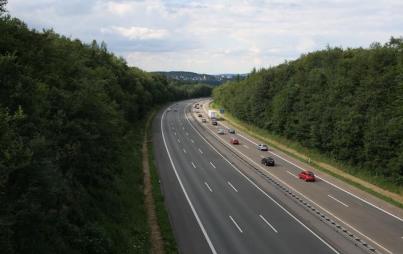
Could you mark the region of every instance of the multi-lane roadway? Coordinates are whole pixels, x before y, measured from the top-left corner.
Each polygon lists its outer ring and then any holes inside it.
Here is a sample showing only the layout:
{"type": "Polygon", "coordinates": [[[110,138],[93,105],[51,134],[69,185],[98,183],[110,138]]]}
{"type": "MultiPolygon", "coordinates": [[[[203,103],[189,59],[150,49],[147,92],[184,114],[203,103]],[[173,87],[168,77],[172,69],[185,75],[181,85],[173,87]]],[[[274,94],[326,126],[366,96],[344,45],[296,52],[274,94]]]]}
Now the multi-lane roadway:
{"type": "Polygon", "coordinates": [[[217,134],[217,128],[229,128],[228,123],[220,122],[218,126],[212,126],[210,122],[202,123],[199,113],[206,119],[207,101],[202,102],[203,106],[197,114],[193,106],[196,100],[177,103],[162,111],[156,118],[153,126],[155,151],[162,189],[179,248],[182,253],[403,253],[403,223],[398,210],[390,210],[360,196],[353,190],[325,175],[320,174],[317,183],[305,183],[296,176],[306,166],[273,149],[266,152],[258,151],[255,147],[259,141],[237,131],[233,134],[226,133],[222,135],[217,134]],[[268,168],[260,164],[261,157],[272,156],[276,161],[276,167],[268,168]],[[235,136],[240,140],[240,145],[229,144],[230,136],[235,136]]]}

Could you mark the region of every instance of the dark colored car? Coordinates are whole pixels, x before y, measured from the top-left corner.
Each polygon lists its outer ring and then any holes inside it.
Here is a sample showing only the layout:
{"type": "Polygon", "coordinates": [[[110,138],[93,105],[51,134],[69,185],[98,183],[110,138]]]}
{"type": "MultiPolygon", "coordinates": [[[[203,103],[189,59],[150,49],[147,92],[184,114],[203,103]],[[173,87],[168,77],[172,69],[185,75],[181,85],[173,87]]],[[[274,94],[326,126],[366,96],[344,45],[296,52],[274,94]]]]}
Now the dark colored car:
{"type": "Polygon", "coordinates": [[[202,114],[198,114],[198,117],[202,117],[202,114]]]}
{"type": "Polygon", "coordinates": [[[315,177],[313,173],[314,172],[308,171],[303,171],[298,174],[299,179],[305,180],[306,182],[310,181],[313,182],[315,181],[315,177]]]}
{"type": "Polygon", "coordinates": [[[212,125],[217,125],[217,121],[212,121],[212,125]]]}
{"type": "Polygon", "coordinates": [[[228,133],[235,134],[235,130],[231,128],[229,128],[228,131],[228,133]]]}
{"type": "Polygon", "coordinates": [[[206,120],[206,119],[203,118],[202,121],[204,123],[208,122],[206,120]]]}
{"type": "Polygon", "coordinates": [[[267,158],[263,158],[261,161],[262,164],[266,166],[274,166],[275,164],[275,163],[274,159],[270,157],[265,157],[267,158]]]}
{"type": "Polygon", "coordinates": [[[239,144],[239,142],[237,138],[231,138],[231,141],[230,139],[231,144],[239,144]]]}

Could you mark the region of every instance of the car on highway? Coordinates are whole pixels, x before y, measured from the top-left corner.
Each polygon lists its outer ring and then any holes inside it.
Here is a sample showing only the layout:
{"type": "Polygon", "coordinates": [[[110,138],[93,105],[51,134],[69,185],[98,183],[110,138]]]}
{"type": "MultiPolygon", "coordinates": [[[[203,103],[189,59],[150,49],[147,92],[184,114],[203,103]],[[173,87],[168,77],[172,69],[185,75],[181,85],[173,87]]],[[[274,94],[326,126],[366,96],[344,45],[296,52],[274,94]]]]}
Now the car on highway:
{"type": "Polygon", "coordinates": [[[216,120],[212,120],[212,125],[218,125],[218,124],[216,120]]]}
{"type": "Polygon", "coordinates": [[[168,107],[167,112],[170,112],[171,110],[171,108],[169,108],[168,107]]]}
{"type": "Polygon", "coordinates": [[[177,109],[174,109],[174,112],[177,112],[177,109]]]}
{"type": "Polygon", "coordinates": [[[307,170],[300,172],[298,175],[299,179],[301,179],[307,182],[309,181],[314,182],[315,180],[315,176],[313,172],[307,170]]]}
{"type": "Polygon", "coordinates": [[[275,163],[274,159],[270,157],[265,157],[267,158],[263,158],[261,161],[262,164],[266,166],[274,166],[275,164],[275,163]]]}
{"type": "Polygon", "coordinates": [[[268,146],[264,144],[258,144],[257,147],[258,150],[263,151],[268,151],[268,146]]]}
{"type": "Polygon", "coordinates": [[[217,133],[221,135],[225,134],[225,133],[224,129],[220,128],[219,128],[217,132],[217,133]]]}
{"type": "Polygon", "coordinates": [[[231,144],[239,144],[239,140],[236,138],[232,137],[230,141],[231,144]]]}
{"type": "Polygon", "coordinates": [[[206,123],[207,122],[206,119],[203,118],[202,121],[202,123],[206,123]]]}
{"type": "Polygon", "coordinates": [[[231,128],[229,128],[228,131],[228,133],[235,134],[235,130],[231,128]]]}
{"type": "Polygon", "coordinates": [[[201,115],[199,112],[198,117],[202,117],[202,113],[201,115]]]}

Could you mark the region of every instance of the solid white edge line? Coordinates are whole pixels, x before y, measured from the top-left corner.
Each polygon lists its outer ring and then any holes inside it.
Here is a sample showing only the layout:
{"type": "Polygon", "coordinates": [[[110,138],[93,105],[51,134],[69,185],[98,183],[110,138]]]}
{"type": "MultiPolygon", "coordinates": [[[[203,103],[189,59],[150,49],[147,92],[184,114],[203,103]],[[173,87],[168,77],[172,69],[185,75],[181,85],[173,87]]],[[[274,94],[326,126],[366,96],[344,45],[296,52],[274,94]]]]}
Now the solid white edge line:
{"type": "Polygon", "coordinates": [[[243,233],[242,229],[240,227],[237,223],[230,214],[229,217],[234,224],[236,226],[240,233],[243,233]]]}
{"type": "MultiPolygon", "coordinates": [[[[368,240],[376,245],[390,254],[392,254],[392,252],[368,236],[357,229],[355,227],[344,221],[332,213],[328,210],[324,208],[306,196],[291,186],[289,185],[278,177],[273,174],[250,158],[244,154],[236,148],[232,148],[235,150],[244,157],[256,165],[261,169],[265,171],[265,172],[273,177],[286,186],[290,189],[297,193],[304,198],[323,210],[324,211],[353,230],[364,237],[368,240]]],[[[214,137],[215,135],[218,139],[221,136],[216,135],[214,132],[209,129],[206,129],[211,132],[214,137]]]]}
{"type": "Polygon", "coordinates": [[[205,182],[206,187],[208,188],[210,192],[214,192],[213,191],[207,182],[205,182]]]}
{"type": "MultiPolygon", "coordinates": [[[[340,187],[335,184],[328,181],[329,180],[324,179],[321,177],[317,176],[317,178],[318,178],[332,186],[336,188],[365,203],[377,209],[402,222],[403,222],[403,218],[398,217],[398,216],[391,213],[381,208],[358,196],[340,187]]],[[[278,157],[292,165],[302,170],[306,170],[305,169],[294,163],[275,153],[270,151],[273,155],[278,157]]],[[[258,144],[244,136],[238,132],[238,136],[242,137],[243,138],[253,144],[257,145],[258,144]]],[[[225,127],[227,126],[222,123],[220,124],[224,125],[225,127]]]]}
{"type": "Polygon", "coordinates": [[[339,203],[346,207],[350,207],[348,205],[334,197],[329,194],[328,197],[329,197],[339,203]]]}
{"type": "Polygon", "coordinates": [[[191,163],[194,168],[196,168],[195,164],[192,162],[191,163]]]}
{"type": "Polygon", "coordinates": [[[250,179],[227,159],[214,147],[210,144],[190,122],[185,112],[185,117],[190,125],[203,140],[218,154],[233,168],[250,183],[256,188],[264,195],[267,197],[274,203],[279,207],[292,218],[302,226],[306,229],[318,239],[335,253],[340,254],[337,250],[328,243],[318,235],[302,222],[280,204],[264,191],[256,184],[250,179]]]}
{"type": "Polygon", "coordinates": [[[353,197],[354,197],[367,204],[377,209],[402,222],[403,222],[403,219],[381,208],[373,204],[368,201],[361,198],[352,193],[348,192],[350,191],[345,190],[338,186],[330,182],[329,181],[318,176],[316,177],[318,178],[332,186],[348,194],[353,197]]]}
{"type": "Polygon", "coordinates": [[[207,232],[192,203],[189,197],[181,180],[174,164],[165,139],[165,136],[163,128],[163,119],[165,115],[166,111],[164,111],[162,116],[161,119],[161,129],[164,145],[168,155],[171,164],[175,174],[177,178],[181,188],[190,207],[198,223],[199,227],[200,227],[205,238],[213,254],[217,254],[217,252],[214,246],[211,241],[210,237],[208,236],[207,232]]]}
{"type": "Polygon", "coordinates": [[[294,177],[298,179],[298,176],[297,176],[291,172],[287,170],[286,171],[287,173],[294,177]]]}
{"type": "Polygon", "coordinates": [[[210,164],[211,164],[213,168],[217,168],[216,167],[210,160],[210,164]]]}
{"type": "Polygon", "coordinates": [[[264,216],[260,214],[259,217],[272,229],[275,233],[279,233],[278,232],[274,227],[275,226],[273,226],[263,217],[264,216]]]}
{"type": "Polygon", "coordinates": [[[232,186],[232,188],[235,192],[239,192],[238,191],[231,183],[232,182],[227,181],[228,184],[231,188],[232,186]]]}

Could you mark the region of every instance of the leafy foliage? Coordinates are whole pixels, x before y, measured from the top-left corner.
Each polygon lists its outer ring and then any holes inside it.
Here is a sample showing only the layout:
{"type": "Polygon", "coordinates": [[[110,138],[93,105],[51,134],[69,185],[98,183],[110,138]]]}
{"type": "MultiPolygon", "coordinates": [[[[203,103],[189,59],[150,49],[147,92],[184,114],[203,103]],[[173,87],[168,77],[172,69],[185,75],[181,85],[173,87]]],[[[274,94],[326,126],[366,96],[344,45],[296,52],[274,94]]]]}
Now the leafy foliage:
{"type": "Polygon", "coordinates": [[[261,70],[251,74],[247,79],[237,82],[230,82],[213,90],[213,98],[227,110],[240,119],[300,143],[306,147],[315,149],[333,158],[347,163],[361,170],[383,178],[398,186],[403,186],[403,38],[393,38],[384,45],[373,43],[369,49],[358,48],[352,49],[331,48],[301,56],[298,60],[282,64],[276,67],[261,70]]]}
{"type": "MultiPolygon", "coordinates": [[[[61,36],[51,30],[40,32],[29,30],[23,22],[3,14],[0,18],[0,216],[0,249],[2,253],[148,253],[148,231],[143,204],[141,160],[140,150],[144,125],[143,120],[151,108],[158,104],[173,100],[208,95],[211,91],[210,87],[192,85],[188,86],[169,83],[165,77],[147,73],[136,68],[128,67],[125,61],[108,52],[104,43],[99,45],[96,41],[89,44],[61,36]]],[[[0,7],[3,12],[5,1],[0,1],[0,7]]]]}

